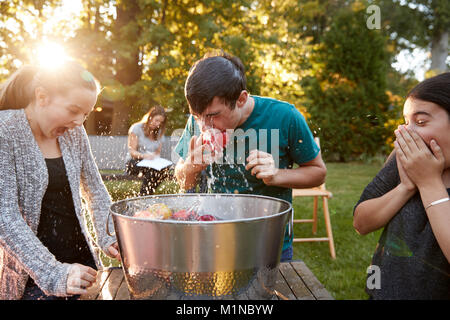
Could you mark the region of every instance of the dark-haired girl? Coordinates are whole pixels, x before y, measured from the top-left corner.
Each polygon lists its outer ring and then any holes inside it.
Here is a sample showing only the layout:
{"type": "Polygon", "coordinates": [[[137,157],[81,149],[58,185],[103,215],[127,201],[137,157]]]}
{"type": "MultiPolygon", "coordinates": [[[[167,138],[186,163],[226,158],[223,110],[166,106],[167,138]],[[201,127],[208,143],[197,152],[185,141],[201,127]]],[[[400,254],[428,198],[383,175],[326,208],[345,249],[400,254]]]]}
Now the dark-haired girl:
{"type": "Polygon", "coordinates": [[[403,110],[405,123],[396,130],[395,155],[389,159],[384,167],[364,190],[361,197],[354,210],[354,226],[360,234],[366,234],[383,227],[383,231],[375,252],[367,281],[366,291],[372,299],[450,299],[450,132],[450,73],[444,73],[424,81],[411,90],[407,97],[403,110]]]}

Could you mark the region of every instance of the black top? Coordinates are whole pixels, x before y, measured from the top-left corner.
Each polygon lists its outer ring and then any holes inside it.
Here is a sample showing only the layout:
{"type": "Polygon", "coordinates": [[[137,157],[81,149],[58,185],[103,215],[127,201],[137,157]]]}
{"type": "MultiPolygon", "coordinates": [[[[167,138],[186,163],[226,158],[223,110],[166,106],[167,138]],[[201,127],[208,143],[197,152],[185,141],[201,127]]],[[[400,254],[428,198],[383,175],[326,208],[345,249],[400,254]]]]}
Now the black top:
{"type": "MultiPolygon", "coordinates": [[[[374,286],[374,272],[368,273],[368,284],[371,283],[370,288],[366,284],[366,291],[373,299],[450,299],[450,265],[439,246],[433,232],[418,191],[399,211],[389,222],[384,229],[377,245],[371,264],[379,267],[381,272],[380,285],[379,289],[374,286]]],[[[365,188],[357,205],[365,200],[380,197],[396,187],[400,182],[395,155],[377,175],[369,185],[365,188]]],[[[446,190],[450,193],[450,189],[446,190]]]]}
{"type": "Polygon", "coordinates": [[[37,236],[55,257],[58,261],[68,263],[78,263],[90,266],[95,268],[95,263],[85,238],[81,230],[80,223],[76,215],[71,191],[64,164],[63,157],[52,159],[45,159],[48,168],[49,180],[48,186],[42,202],[41,213],[37,236]]]}

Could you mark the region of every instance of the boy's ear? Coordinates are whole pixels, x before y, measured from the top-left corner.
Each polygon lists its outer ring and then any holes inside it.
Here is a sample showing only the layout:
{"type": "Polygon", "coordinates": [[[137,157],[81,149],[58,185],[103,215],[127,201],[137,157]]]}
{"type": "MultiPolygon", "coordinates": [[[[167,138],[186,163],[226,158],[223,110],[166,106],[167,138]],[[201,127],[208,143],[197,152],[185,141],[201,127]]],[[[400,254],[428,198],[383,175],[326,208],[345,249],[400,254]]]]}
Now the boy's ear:
{"type": "Polygon", "coordinates": [[[40,106],[44,106],[48,104],[50,100],[50,97],[48,92],[45,88],[38,86],[35,90],[35,98],[36,104],[40,106]]]}
{"type": "Polygon", "coordinates": [[[237,101],[236,102],[236,106],[240,108],[241,107],[243,107],[246,103],[248,99],[249,94],[248,93],[246,90],[242,90],[237,101]]]}

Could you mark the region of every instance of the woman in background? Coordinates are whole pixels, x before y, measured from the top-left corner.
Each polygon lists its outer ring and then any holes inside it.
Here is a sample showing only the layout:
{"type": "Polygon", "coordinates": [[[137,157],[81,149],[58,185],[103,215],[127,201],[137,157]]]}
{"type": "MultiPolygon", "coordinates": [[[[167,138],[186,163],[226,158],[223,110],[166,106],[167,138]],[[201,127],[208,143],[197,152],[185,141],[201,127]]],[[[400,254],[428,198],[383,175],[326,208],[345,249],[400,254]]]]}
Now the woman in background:
{"type": "Polygon", "coordinates": [[[128,141],[128,150],[126,170],[129,175],[142,175],[144,178],[140,192],[141,196],[153,194],[162,181],[168,178],[172,175],[170,166],[159,171],[155,169],[151,168],[136,166],[140,161],[144,159],[152,160],[160,156],[164,135],[167,118],[165,110],[162,106],[157,105],[151,108],[145,116],[138,122],[132,125],[129,130],[128,141]]]}

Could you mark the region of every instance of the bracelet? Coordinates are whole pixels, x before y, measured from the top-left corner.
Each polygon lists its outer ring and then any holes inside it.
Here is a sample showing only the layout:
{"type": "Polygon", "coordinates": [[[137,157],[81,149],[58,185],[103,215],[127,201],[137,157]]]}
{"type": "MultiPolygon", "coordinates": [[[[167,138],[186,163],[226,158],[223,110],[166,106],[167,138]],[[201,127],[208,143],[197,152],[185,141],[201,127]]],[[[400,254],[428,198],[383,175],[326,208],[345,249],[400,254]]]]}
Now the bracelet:
{"type": "Polygon", "coordinates": [[[425,209],[426,210],[432,206],[445,202],[450,201],[450,198],[448,197],[444,198],[443,198],[430,203],[425,209]]]}

